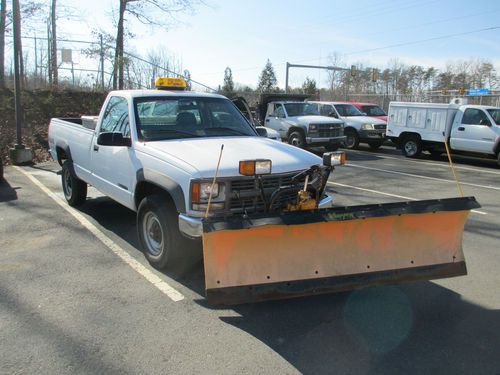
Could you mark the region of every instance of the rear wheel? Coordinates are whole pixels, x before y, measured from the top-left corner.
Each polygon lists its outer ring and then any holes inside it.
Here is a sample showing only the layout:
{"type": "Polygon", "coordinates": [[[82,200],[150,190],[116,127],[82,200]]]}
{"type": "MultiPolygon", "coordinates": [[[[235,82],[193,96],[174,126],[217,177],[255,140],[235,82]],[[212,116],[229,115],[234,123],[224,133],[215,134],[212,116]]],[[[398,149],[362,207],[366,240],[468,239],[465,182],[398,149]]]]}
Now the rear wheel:
{"type": "Polygon", "coordinates": [[[183,249],[184,239],[179,230],[177,216],[177,212],[173,203],[164,195],[155,194],[145,197],[141,202],[138,209],[137,218],[137,227],[139,240],[145,256],[151,265],[158,269],[173,269],[179,266],[183,249]]]}
{"type": "Polygon", "coordinates": [[[79,179],[73,174],[72,169],[72,162],[68,160],[65,160],[62,166],[62,185],[65,198],[70,206],[76,207],[81,205],[85,202],[87,194],[87,184],[83,181],[79,179]]]}
{"type": "Polygon", "coordinates": [[[349,149],[354,149],[358,148],[359,144],[359,137],[357,133],[354,129],[346,129],[345,132],[346,139],[345,142],[345,147],[349,149]]]}
{"type": "Polygon", "coordinates": [[[370,148],[370,149],[375,150],[379,149],[382,146],[383,142],[381,141],[372,141],[368,142],[368,144],[370,148]]]}
{"type": "Polygon", "coordinates": [[[298,131],[295,131],[291,133],[288,138],[288,143],[297,147],[301,148],[305,148],[306,141],[305,143],[305,138],[302,132],[298,131]]]}
{"type": "Polygon", "coordinates": [[[407,157],[413,158],[417,157],[421,154],[422,150],[421,140],[417,138],[419,137],[413,136],[406,136],[402,142],[401,147],[403,154],[407,157]]]}

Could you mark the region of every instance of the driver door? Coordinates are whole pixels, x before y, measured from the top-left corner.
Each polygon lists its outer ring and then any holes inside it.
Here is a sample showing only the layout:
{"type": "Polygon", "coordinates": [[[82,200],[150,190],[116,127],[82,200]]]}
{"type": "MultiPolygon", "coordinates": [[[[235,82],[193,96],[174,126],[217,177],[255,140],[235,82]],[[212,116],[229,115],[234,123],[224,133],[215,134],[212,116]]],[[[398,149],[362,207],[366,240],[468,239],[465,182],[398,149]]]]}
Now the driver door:
{"type": "Polygon", "coordinates": [[[484,111],[478,108],[467,108],[464,113],[461,123],[454,126],[451,133],[451,147],[456,150],[483,153],[492,154],[496,135],[490,120],[484,111]]]}
{"type": "Polygon", "coordinates": [[[287,134],[288,127],[286,125],[285,120],[286,116],[284,108],[281,103],[274,104],[274,111],[266,117],[265,126],[273,129],[279,132],[281,138],[286,138],[287,134]]]}
{"type": "Polygon", "coordinates": [[[130,137],[129,108],[127,99],[121,97],[115,96],[110,98],[106,107],[98,132],[94,138],[91,152],[93,181],[96,188],[102,192],[128,207],[134,207],[133,190],[135,176],[135,159],[132,147],[122,146],[112,146],[99,144],[98,139],[99,135],[105,132],[118,132],[122,133],[123,137],[130,137]]]}

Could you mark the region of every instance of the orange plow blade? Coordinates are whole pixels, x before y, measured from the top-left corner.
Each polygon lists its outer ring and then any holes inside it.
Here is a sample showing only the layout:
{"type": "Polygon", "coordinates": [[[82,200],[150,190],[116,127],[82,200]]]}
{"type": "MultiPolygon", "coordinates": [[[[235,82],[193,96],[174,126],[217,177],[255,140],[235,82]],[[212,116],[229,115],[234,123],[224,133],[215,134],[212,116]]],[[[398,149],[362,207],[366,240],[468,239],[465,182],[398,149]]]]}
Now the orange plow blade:
{"type": "Polygon", "coordinates": [[[255,215],[244,218],[208,219],[204,221],[203,245],[205,272],[206,292],[209,302],[216,304],[234,304],[347,290],[368,285],[394,283],[466,275],[465,259],[462,249],[462,235],[469,210],[480,206],[473,197],[333,208],[311,211],[291,212],[278,215],[255,215]]]}

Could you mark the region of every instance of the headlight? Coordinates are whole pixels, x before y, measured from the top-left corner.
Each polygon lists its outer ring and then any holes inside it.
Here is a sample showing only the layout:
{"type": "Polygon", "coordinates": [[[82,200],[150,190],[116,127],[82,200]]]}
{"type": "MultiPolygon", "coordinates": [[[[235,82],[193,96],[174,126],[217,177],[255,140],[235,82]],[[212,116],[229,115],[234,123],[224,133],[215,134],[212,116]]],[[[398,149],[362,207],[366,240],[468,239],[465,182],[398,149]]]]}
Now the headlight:
{"type": "Polygon", "coordinates": [[[309,126],[309,130],[312,131],[316,131],[318,128],[316,124],[310,124],[309,126]]]}
{"type": "MultiPolygon", "coordinates": [[[[194,202],[206,201],[209,199],[212,182],[193,182],[191,186],[191,201],[194,202]]],[[[212,198],[217,198],[219,195],[219,184],[215,182],[213,189],[212,198]]]]}
{"type": "Polygon", "coordinates": [[[361,130],[372,130],[374,129],[374,125],[372,124],[362,124],[361,126],[361,130]]]}

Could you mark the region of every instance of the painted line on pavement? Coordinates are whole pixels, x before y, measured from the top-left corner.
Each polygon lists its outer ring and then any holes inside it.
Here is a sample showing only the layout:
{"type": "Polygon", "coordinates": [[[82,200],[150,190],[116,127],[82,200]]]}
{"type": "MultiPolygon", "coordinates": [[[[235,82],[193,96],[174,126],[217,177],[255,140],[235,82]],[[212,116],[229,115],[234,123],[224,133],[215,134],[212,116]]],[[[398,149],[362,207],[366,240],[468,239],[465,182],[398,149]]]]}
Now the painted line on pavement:
{"type": "MultiPolygon", "coordinates": [[[[349,150],[349,152],[365,154],[370,155],[385,159],[391,159],[403,161],[408,162],[426,164],[434,166],[438,166],[446,169],[450,169],[448,161],[444,162],[445,161],[429,161],[418,159],[411,159],[406,157],[400,158],[383,154],[359,150],[349,150]]],[[[483,173],[487,173],[491,174],[500,175],[500,172],[487,169],[474,168],[470,167],[466,167],[458,165],[454,162],[454,168],[457,169],[466,170],[483,173]]],[[[486,159],[489,160],[494,160],[492,159],[486,159]]]]}
{"type": "MultiPolygon", "coordinates": [[[[365,169],[388,173],[413,177],[443,182],[446,182],[455,184],[456,182],[453,180],[445,179],[434,177],[415,174],[403,172],[387,170],[383,169],[364,166],[354,164],[350,163],[346,163],[345,166],[365,169]]],[[[482,185],[459,181],[461,185],[463,185],[480,188],[500,191],[500,187],[497,187],[489,185],[482,185]]]]}
{"type": "Polygon", "coordinates": [[[175,302],[181,301],[185,298],[182,294],[160,278],[131,256],[124,250],[107,236],[79,212],[70,206],[61,198],[55,193],[54,193],[36,178],[21,168],[16,166],[13,167],[26,176],[38,187],[64,209],[69,213],[108,248],[128,265],[142,276],[168,297],[175,302]]]}
{"type": "MultiPolygon", "coordinates": [[[[384,192],[376,190],[368,189],[350,185],[332,182],[328,181],[326,185],[330,185],[344,187],[373,193],[383,195],[399,198],[414,201],[418,200],[419,199],[398,195],[384,192]]],[[[470,212],[482,215],[486,215],[489,213],[482,211],[473,209],[470,212]]]]}

